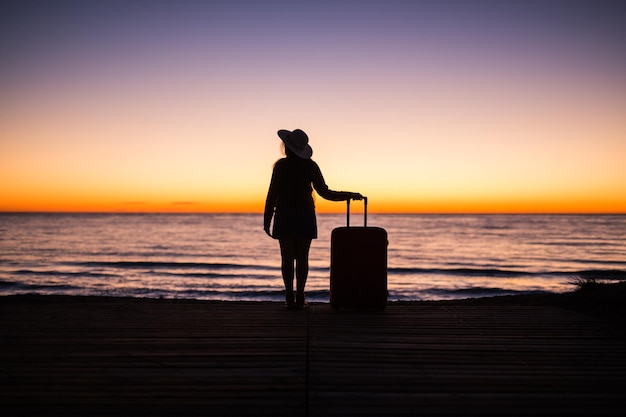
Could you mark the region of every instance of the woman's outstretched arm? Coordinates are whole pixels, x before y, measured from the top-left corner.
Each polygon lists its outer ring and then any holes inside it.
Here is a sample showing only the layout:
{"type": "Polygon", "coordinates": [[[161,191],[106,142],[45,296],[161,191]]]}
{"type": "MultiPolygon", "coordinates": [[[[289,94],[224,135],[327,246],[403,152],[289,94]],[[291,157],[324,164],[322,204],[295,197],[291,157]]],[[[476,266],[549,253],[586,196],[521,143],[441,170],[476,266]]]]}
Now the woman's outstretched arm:
{"type": "Polygon", "coordinates": [[[359,200],[364,197],[359,193],[350,192],[342,191],[336,191],[329,189],[317,164],[314,162],[314,167],[315,171],[313,177],[313,185],[317,193],[323,198],[332,201],[343,201],[351,199],[359,200]]]}

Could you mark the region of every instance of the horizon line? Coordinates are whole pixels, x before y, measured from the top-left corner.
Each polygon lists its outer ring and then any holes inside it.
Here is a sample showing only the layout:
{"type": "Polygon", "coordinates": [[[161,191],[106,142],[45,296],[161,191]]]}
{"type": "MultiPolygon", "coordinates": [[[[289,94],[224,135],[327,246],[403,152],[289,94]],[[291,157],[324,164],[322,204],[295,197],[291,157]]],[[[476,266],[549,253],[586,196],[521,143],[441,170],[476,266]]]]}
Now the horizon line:
{"type": "MultiPolygon", "coordinates": [[[[465,212],[449,211],[401,211],[397,212],[383,211],[368,211],[367,215],[626,215],[626,211],[622,212],[582,211],[528,211],[524,212],[520,211],[508,211],[496,212],[480,211],[475,212],[469,211],[465,212]]],[[[175,211],[110,211],[68,210],[0,210],[0,215],[3,214],[130,214],[145,215],[149,214],[162,215],[209,215],[213,214],[220,215],[228,214],[255,215],[263,215],[263,211],[201,211],[195,212],[191,211],[187,212],[175,211]]],[[[346,215],[345,211],[324,211],[315,213],[317,215],[346,215]]],[[[358,209],[353,211],[357,215],[363,211],[358,209]]]]}

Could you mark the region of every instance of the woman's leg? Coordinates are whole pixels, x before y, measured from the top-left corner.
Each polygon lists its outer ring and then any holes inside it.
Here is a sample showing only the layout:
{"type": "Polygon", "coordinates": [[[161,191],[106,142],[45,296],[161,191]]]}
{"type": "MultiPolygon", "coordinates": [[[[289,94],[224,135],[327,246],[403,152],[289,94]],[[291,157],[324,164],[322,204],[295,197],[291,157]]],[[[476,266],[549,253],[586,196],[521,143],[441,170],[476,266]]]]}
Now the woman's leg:
{"type": "Polygon", "coordinates": [[[296,238],[295,243],[296,276],[297,283],[296,300],[297,307],[302,307],[304,304],[304,291],[308,275],[309,266],[308,262],[311,239],[303,238],[296,238]]]}
{"type": "Polygon", "coordinates": [[[286,292],[286,302],[288,307],[294,307],[294,293],[293,289],[294,273],[294,262],[296,258],[296,242],[295,238],[289,237],[279,238],[281,254],[281,270],[286,292]]]}

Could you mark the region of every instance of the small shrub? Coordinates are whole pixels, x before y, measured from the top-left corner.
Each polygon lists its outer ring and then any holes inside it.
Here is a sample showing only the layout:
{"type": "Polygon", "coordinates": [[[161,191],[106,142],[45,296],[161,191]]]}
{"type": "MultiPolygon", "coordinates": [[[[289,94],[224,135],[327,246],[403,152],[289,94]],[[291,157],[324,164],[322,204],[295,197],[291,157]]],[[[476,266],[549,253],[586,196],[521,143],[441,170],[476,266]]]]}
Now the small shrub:
{"type": "Polygon", "coordinates": [[[584,274],[582,274],[577,276],[574,280],[570,281],[569,284],[576,286],[578,291],[582,291],[589,290],[593,288],[597,288],[601,284],[595,276],[584,274]]]}

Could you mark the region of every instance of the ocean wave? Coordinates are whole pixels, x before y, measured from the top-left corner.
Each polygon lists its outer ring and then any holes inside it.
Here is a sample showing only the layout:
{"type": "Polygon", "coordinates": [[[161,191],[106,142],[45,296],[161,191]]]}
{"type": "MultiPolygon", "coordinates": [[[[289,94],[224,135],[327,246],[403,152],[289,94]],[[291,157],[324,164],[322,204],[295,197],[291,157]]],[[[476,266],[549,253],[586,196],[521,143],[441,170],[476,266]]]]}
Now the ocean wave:
{"type": "MultiPolygon", "coordinates": [[[[189,290],[177,292],[173,295],[180,298],[207,299],[232,300],[267,301],[284,301],[285,294],[283,289],[279,288],[273,290],[243,290],[239,291],[233,290],[226,291],[222,290],[218,291],[212,290],[189,290]]],[[[306,296],[308,301],[328,301],[329,295],[329,291],[307,291],[306,296]]]]}
{"type": "Polygon", "coordinates": [[[276,267],[261,265],[240,264],[232,263],[213,263],[191,262],[137,261],[89,261],[85,262],[78,262],[66,263],[66,265],[95,268],[108,268],[131,269],[248,269],[250,268],[266,270],[275,270],[276,267]]]}
{"type": "Polygon", "coordinates": [[[425,274],[477,277],[477,276],[511,278],[520,277],[545,276],[592,276],[601,279],[609,279],[626,280],[626,271],[622,270],[603,269],[593,270],[567,271],[547,271],[535,272],[508,270],[501,269],[465,268],[388,268],[388,274],[393,275],[427,275],[425,274]]]}
{"type": "MultiPolygon", "coordinates": [[[[577,260],[578,262],[590,264],[611,265],[616,265],[625,266],[626,268],[626,261],[614,260],[600,260],[586,259],[584,260],[577,260]]],[[[575,260],[569,260],[573,262],[575,260]]]]}
{"type": "Polygon", "coordinates": [[[420,274],[457,275],[462,276],[478,276],[501,277],[516,277],[534,275],[532,272],[518,271],[495,269],[484,269],[462,268],[389,268],[388,271],[389,274],[405,275],[420,274]]]}
{"type": "Polygon", "coordinates": [[[82,290],[83,288],[78,286],[65,284],[59,284],[53,283],[45,284],[47,283],[33,284],[23,283],[11,281],[0,281],[0,289],[10,289],[12,293],[15,292],[36,292],[41,291],[48,292],[52,291],[56,292],[71,293],[82,290]]]}
{"type": "MultiPolygon", "coordinates": [[[[164,262],[140,261],[114,261],[110,262],[80,262],[70,263],[75,267],[80,266],[81,270],[68,271],[52,269],[48,270],[22,269],[11,271],[6,271],[9,275],[24,276],[60,276],[90,278],[119,278],[124,276],[124,270],[147,270],[149,274],[153,272],[164,275],[187,278],[226,278],[230,277],[245,278],[273,278],[280,269],[278,266],[250,265],[222,263],[164,262]],[[98,269],[105,269],[112,272],[102,272],[98,269]]],[[[626,270],[616,269],[589,269],[574,271],[544,271],[534,272],[504,269],[478,268],[418,268],[390,267],[387,271],[389,276],[426,275],[458,276],[463,277],[515,278],[526,277],[571,277],[575,276],[607,280],[626,280],[626,270]]],[[[310,273],[330,273],[330,269],[326,267],[310,267],[310,273]]],[[[68,262],[63,265],[68,267],[68,262]]]]}
{"type": "Polygon", "coordinates": [[[513,295],[533,293],[547,293],[547,291],[516,290],[497,287],[484,287],[479,286],[473,287],[451,289],[436,288],[425,291],[431,294],[442,295],[461,295],[466,296],[469,298],[474,298],[479,296],[492,295],[513,295]]]}
{"type": "Polygon", "coordinates": [[[88,277],[101,277],[106,278],[115,277],[119,277],[119,275],[113,274],[96,272],[84,271],[68,271],[46,270],[34,270],[22,269],[11,272],[14,274],[19,275],[46,276],[65,276],[88,277]]]}
{"type": "Polygon", "coordinates": [[[501,296],[539,294],[545,294],[551,292],[543,290],[519,290],[496,287],[482,287],[478,286],[476,287],[454,288],[455,289],[443,288],[430,288],[419,291],[408,293],[396,293],[390,290],[389,297],[390,301],[399,300],[397,301],[418,300],[452,300],[501,296]]]}
{"type": "MultiPolygon", "coordinates": [[[[260,290],[244,289],[240,290],[230,289],[210,289],[202,290],[192,289],[176,291],[150,287],[103,288],[99,289],[78,287],[70,285],[38,284],[28,284],[11,282],[10,288],[0,286],[0,295],[28,294],[49,295],[57,294],[70,295],[117,297],[184,299],[233,301],[261,301],[284,302],[285,297],[283,288],[278,288],[274,290],[260,290]]],[[[306,291],[307,300],[311,302],[329,302],[329,291],[320,290],[306,291]]]]}

